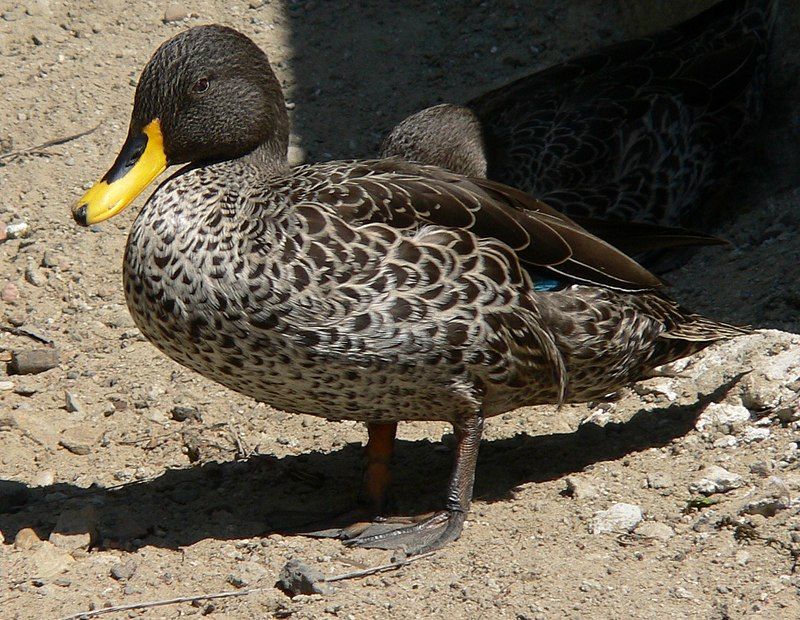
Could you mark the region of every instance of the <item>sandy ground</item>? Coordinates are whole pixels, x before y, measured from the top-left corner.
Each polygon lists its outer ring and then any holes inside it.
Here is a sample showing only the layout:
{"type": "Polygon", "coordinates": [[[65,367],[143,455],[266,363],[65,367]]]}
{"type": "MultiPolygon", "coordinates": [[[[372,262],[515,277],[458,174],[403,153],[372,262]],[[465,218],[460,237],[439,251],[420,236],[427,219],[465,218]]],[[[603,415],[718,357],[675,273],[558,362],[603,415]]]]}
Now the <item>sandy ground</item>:
{"type": "MultiPolygon", "coordinates": [[[[219,21],[248,33],[267,51],[287,92],[294,123],[294,142],[309,160],[371,155],[384,131],[407,113],[442,100],[460,101],[512,77],[591,47],[665,24],[698,3],[581,0],[513,2],[362,2],[347,11],[329,2],[186,2],[170,9],[189,17],[165,24],[165,2],[28,2],[0,4],[0,154],[100,126],[94,133],[59,146],[0,160],[0,222],[27,221],[31,236],[0,243],[0,357],[54,345],[61,364],[41,374],[0,376],[0,617],[55,618],[105,606],[233,590],[245,595],[120,613],[112,617],[440,618],[799,618],[800,488],[797,394],[800,382],[800,276],[800,198],[797,7],[785,0],[779,25],[766,121],[748,154],[748,166],[730,193],[717,231],[734,241],[733,250],[706,249],[669,276],[679,300],[712,316],[772,330],[707,350],[672,374],[640,384],[613,403],[525,409],[491,421],[482,447],[474,506],[462,538],[443,551],[394,572],[341,581],[328,593],[289,598],[273,586],[285,561],[297,557],[329,577],[390,561],[390,552],[346,549],[338,543],[273,534],[297,515],[346,508],[359,481],[362,426],[283,414],[212,384],[166,359],[141,337],[128,316],[119,282],[122,250],[136,207],[101,227],[83,231],[72,224],[68,206],[112,161],[125,136],[136,77],[158,43],[190,25],[219,21]],[[628,521],[609,523],[603,512],[621,502],[628,521]]],[[[399,510],[422,511],[437,507],[452,459],[449,428],[442,424],[401,425],[395,493],[399,510]]]]}

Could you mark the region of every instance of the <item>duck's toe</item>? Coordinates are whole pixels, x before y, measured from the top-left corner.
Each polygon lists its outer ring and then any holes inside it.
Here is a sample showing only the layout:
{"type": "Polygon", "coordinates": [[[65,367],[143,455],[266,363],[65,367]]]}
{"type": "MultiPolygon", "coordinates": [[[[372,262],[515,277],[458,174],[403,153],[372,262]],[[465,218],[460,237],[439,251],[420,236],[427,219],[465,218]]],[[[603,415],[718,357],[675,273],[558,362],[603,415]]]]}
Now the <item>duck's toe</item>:
{"type": "Polygon", "coordinates": [[[452,510],[454,511],[441,511],[421,517],[397,517],[376,522],[355,536],[346,540],[345,545],[365,548],[398,549],[403,548],[408,555],[415,555],[436,550],[459,538],[463,528],[465,512],[452,510]]]}

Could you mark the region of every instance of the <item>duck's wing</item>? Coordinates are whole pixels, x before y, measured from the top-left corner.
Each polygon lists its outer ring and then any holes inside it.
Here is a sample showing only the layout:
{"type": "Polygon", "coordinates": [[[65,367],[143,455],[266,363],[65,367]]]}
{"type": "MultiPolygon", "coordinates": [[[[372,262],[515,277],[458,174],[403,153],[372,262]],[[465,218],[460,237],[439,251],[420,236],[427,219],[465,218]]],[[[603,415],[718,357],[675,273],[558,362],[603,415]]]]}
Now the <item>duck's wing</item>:
{"type": "Polygon", "coordinates": [[[626,255],[547,205],[516,189],[488,180],[462,177],[436,167],[415,165],[401,160],[388,159],[360,162],[340,162],[296,168],[293,177],[297,199],[313,202],[353,225],[380,222],[401,230],[414,230],[427,224],[469,230],[478,236],[498,239],[513,249],[523,265],[540,275],[544,273],[556,278],[595,284],[626,291],[657,289],[664,285],[659,279],[626,255]]]}
{"type": "Polygon", "coordinates": [[[748,129],[761,114],[768,37],[774,13],[772,0],[728,0],[678,26],[646,37],[613,45],[521,79],[476,98],[467,104],[480,120],[484,131],[489,177],[528,191],[572,215],[588,215],[673,224],[685,221],[685,215],[703,203],[732,169],[731,160],[748,129]]]}

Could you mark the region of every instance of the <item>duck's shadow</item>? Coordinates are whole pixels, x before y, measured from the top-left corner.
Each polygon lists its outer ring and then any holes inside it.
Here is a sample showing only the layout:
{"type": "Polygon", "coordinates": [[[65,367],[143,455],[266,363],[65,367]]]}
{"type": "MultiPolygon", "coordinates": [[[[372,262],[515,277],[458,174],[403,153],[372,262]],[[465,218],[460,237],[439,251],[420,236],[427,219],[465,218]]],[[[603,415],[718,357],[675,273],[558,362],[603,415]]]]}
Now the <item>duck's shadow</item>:
{"type": "MultiPolygon", "coordinates": [[[[0,529],[7,543],[12,543],[19,529],[32,528],[45,539],[62,516],[60,527],[71,527],[78,533],[90,531],[95,545],[134,549],[145,545],[176,549],[204,539],[245,539],[291,528],[320,515],[350,507],[360,476],[361,445],[351,444],[331,453],[314,452],[278,458],[264,454],[240,461],[169,470],[155,479],[108,488],[81,488],[65,483],[32,488],[16,482],[0,480],[0,529]]],[[[474,493],[478,501],[509,500],[520,484],[553,480],[597,462],[613,460],[637,451],[665,445],[691,431],[702,408],[702,402],[690,407],[677,406],[637,413],[629,421],[598,426],[587,422],[574,432],[535,436],[521,434],[505,439],[483,442],[474,493]]],[[[422,512],[438,506],[450,471],[452,453],[429,441],[398,441],[395,469],[395,493],[400,511],[422,512]]],[[[708,403],[718,399],[729,389],[729,383],[701,400],[708,403]]]]}

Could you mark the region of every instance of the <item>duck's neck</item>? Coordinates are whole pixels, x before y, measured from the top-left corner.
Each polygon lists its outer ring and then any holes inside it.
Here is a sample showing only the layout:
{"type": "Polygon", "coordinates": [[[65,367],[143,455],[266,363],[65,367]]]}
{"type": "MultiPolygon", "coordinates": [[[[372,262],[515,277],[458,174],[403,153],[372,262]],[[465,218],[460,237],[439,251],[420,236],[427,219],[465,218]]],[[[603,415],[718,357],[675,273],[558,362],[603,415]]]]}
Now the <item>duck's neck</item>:
{"type": "Polygon", "coordinates": [[[288,140],[284,141],[276,140],[263,143],[248,153],[231,161],[232,164],[253,176],[263,179],[269,179],[286,174],[289,170],[289,165],[287,159],[288,140]]]}

